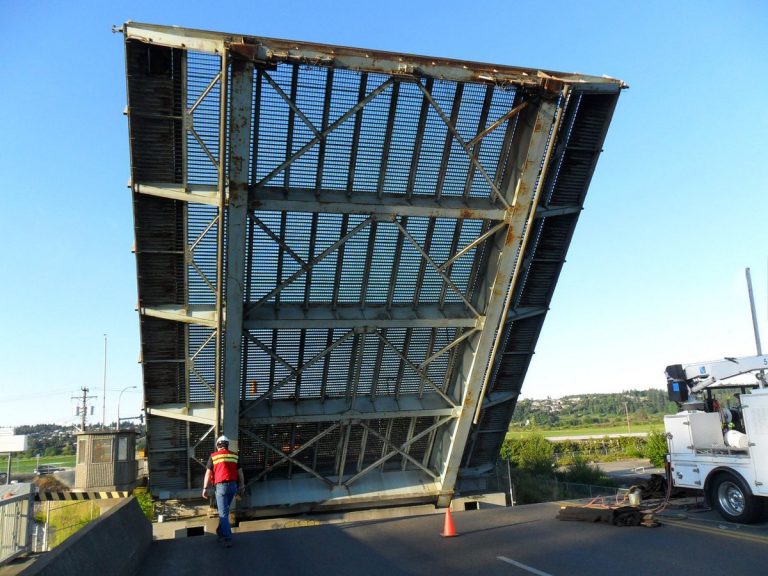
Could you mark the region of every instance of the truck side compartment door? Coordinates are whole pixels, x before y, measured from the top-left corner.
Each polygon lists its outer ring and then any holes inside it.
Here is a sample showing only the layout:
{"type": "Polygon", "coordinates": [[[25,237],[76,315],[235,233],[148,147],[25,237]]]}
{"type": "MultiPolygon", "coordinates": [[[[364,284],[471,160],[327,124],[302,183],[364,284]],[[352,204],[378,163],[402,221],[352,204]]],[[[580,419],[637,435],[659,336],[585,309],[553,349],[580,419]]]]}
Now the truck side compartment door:
{"type": "Polygon", "coordinates": [[[748,394],[741,397],[745,428],[748,439],[751,458],[754,468],[754,484],[751,488],[755,494],[768,496],[768,389],[757,389],[748,394]]]}
{"type": "Polygon", "coordinates": [[[672,469],[672,476],[674,485],[679,487],[702,488],[703,484],[701,478],[701,474],[699,466],[695,463],[686,463],[674,462],[672,469]]]}

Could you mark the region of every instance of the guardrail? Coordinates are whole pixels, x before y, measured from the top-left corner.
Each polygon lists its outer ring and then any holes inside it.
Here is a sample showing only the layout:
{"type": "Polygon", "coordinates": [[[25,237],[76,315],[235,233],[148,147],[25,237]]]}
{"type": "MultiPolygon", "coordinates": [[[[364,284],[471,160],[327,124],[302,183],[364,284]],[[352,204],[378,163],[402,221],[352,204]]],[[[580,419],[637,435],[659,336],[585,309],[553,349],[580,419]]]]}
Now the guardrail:
{"type": "Polygon", "coordinates": [[[0,567],[19,556],[31,551],[32,531],[34,520],[34,500],[35,492],[33,484],[9,484],[0,487],[0,567]]]}

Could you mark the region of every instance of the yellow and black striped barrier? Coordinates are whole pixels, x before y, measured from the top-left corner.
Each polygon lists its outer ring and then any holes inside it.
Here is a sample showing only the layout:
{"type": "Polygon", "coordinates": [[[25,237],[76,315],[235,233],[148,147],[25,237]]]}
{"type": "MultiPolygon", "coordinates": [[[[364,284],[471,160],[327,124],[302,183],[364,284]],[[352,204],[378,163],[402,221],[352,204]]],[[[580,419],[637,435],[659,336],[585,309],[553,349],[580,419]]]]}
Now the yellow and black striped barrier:
{"type": "Polygon", "coordinates": [[[131,493],[127,491],[112,491],[90,492],[80,492],[58,491],[56,492],[38,492],[35,496],[35,501],[51,501],[94,500],[124,498],[130,497],[131,493]]]}

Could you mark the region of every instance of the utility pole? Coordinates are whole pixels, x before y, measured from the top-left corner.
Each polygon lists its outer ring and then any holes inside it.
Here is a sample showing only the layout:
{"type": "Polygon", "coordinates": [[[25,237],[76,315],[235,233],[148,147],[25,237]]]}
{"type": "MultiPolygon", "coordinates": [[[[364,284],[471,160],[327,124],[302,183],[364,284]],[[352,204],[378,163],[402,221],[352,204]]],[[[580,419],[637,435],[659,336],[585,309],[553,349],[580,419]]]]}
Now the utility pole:
{"type": "Polygon", "coordinates": [[[79,399],[81,402],[79,409],[79,414],[81,417],[81,424],[80,431],[84,433],[86,429],[87,413],[87,401],[96,397],[87,395],[89,390],[86,386],[81,388],[82,396],[72,396],[72,399],[79,399]]]}
{"type": "Polygon", "coordinates": [[[627,423],[628,433],[631,433],[630,422],[628,410],[628,406],[627,402],[624,402],[624,404],[626,416],[627,423]]]}

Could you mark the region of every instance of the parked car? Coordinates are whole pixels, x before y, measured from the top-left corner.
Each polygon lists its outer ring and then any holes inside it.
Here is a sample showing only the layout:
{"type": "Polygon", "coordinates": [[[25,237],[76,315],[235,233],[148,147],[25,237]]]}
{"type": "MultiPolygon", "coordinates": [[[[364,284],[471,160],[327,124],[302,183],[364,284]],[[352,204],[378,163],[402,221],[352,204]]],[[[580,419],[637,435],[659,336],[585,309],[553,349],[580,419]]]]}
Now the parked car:
{"type": "Polygon", "coordinates": [[[37,475],[49,475],[55,472],[63,470],[64,469],[55,465],[41,465],[33,471],[37,475]]]}

